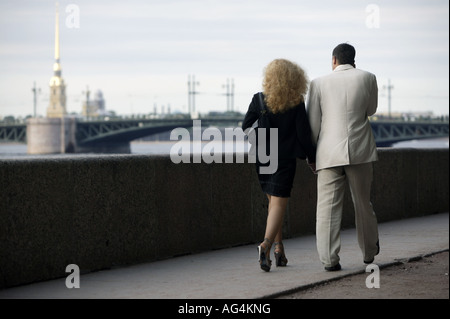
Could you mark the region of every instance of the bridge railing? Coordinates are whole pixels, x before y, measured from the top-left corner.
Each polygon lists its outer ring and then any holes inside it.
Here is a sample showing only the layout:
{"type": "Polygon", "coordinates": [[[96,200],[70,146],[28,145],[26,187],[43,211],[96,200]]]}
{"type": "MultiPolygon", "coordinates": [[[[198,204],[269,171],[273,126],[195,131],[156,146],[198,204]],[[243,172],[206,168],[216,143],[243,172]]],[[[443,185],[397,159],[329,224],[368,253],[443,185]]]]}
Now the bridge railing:
{"type": "Polygon", "coordinates": [[[13,142],[20,143],[26,143],[26,127],[25,125],[17,124],[6,124],[0,126],[0,143],[9,143],[13,142]]]}
{"type": "Polygon", "coordinates": [[[388,143],[388,144],[406,140],[431,138],[448,137],[449,135],[449,123],[429,122],[387,122],[373,121],[371,124],[374,136],[378,144],[388,143]]]}

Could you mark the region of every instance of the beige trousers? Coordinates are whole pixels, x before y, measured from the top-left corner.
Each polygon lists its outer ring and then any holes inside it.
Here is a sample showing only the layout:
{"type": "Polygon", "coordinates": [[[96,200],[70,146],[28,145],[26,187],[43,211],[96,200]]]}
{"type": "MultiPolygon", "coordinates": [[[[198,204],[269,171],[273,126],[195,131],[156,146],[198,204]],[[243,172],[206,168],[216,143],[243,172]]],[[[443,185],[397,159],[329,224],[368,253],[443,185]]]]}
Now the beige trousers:
{"type": "Polygon", "coordinates": [[[370,196],[373,173],[373,163],[362,164],[337,167],[323,169],[318,171],[318,194],[317,209],[316,232],[318,253],[321,261],[325,267],[330,267],[336,265],[339,261],[339,253],[341,245],[340,236],[341,223],[345,189],[345,182],[347,181],[350,189],[355,211],[355,222],[357,233],[358,242],[362,252],[364,260],[371,260],[375,255],[377,251],[378,231],[378,223],[370,201],[370,196]]]}

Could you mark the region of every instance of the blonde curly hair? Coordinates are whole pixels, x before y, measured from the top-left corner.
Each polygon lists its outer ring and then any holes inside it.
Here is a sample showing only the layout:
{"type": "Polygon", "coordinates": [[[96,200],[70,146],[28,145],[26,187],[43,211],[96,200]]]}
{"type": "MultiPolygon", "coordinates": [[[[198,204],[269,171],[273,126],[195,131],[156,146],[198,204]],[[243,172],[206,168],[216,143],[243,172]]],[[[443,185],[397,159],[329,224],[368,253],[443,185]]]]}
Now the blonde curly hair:
{"type": "Polygon", "coordinates": [[[309,81],[305,72],[300,66],[295,63],[285,59],[276,59],[267,65],[264,72],[263,89],[266,104],[272,113],[281,113],[300,104],[302,102],[304,102],[304,96],[306,95],[309,81]]]}

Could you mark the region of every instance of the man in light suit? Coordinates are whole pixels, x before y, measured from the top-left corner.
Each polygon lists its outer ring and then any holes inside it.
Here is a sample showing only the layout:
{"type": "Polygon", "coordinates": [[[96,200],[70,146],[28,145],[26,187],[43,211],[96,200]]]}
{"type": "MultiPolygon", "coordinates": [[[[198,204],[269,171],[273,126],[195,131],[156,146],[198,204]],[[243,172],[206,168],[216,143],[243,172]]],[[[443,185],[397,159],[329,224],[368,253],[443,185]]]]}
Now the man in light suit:
{"type": "Polygon", "coordinates": [[[349,185],[355,210],[355,221],[357,232],[358,242],[363,255],[363,261],[368,264],[372,263],[375,255],[379,254],[378,227],[377,219],[370,201],[370,195],[373,172],[373,162],[378,160],[377,149],[368,117],[374,114],[377,108],[378,94],[377,81],[375,75],[355,68],[355,59],[356,52],[353,46],[345,43],[339,45],[333,50],[332,59],[332,74],[315,79],[311,82],[307,102],[307,111],[312,131],[312,137],[317,146],[316,161],[314,170],[318,173],[318,191],[316,231],[318,253],[321,261],[327,271],[341,270],[339,254],[340,248],[340,233],[345,187],[346,180],[349,185]]]}

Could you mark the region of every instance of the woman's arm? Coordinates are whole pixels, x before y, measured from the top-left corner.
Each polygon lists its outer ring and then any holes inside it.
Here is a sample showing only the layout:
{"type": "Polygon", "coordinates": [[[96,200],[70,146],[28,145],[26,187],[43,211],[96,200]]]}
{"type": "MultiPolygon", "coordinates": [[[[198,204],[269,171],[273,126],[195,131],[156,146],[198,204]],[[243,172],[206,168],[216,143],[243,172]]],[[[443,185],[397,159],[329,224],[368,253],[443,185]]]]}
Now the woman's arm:
{"type": "Polygon", "coordinates": [[[316,148],[313,143],[311,135],[311,129],[308,118],[307,113],[306,115],[305,105],[302,103],[299,107],[297,114],[296,129],[297,127],[297,136],[299,140],[301,146],[307,157],[309,163],[315,163],[316,159],[316,148]]]}
{"type": "Polygon", "coordinates": [[[250,104],[242,124],[242,130],[244,131],[252,126],[256,120],[258,120],[260,114],[259,109],[257,102],[256,100],[255,102],[255,95],[252,100],[250,104]]]}

